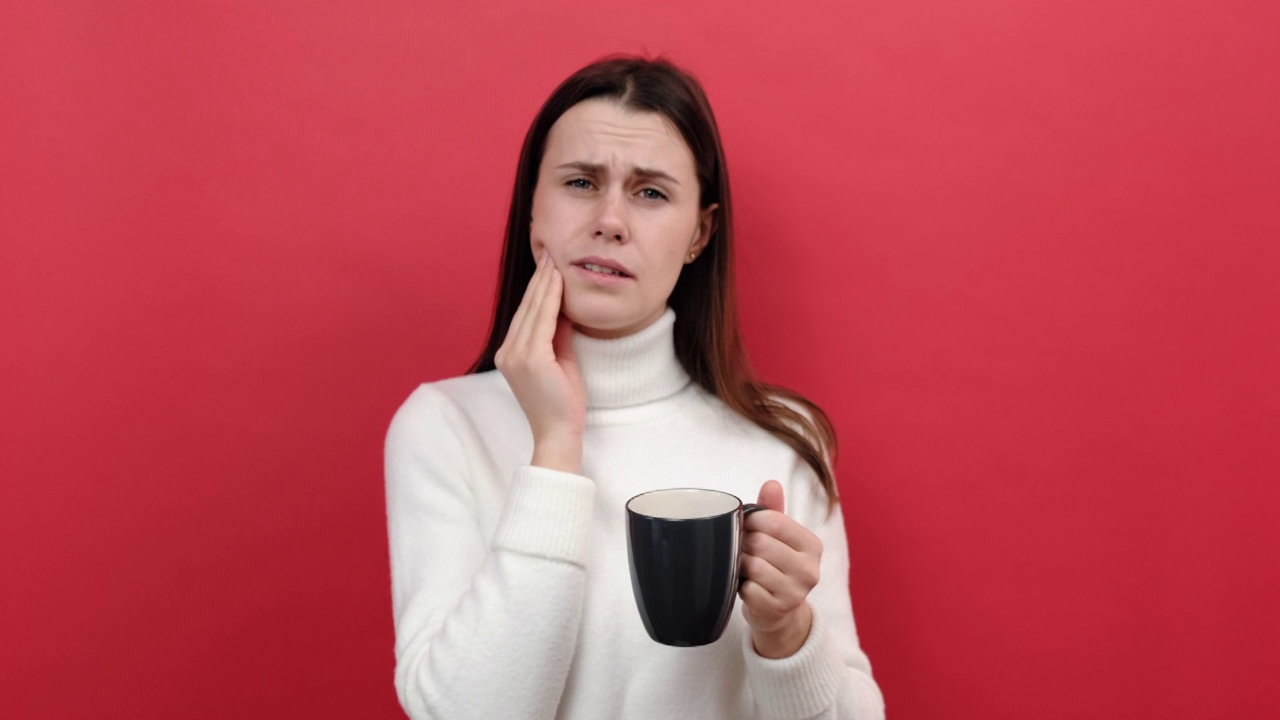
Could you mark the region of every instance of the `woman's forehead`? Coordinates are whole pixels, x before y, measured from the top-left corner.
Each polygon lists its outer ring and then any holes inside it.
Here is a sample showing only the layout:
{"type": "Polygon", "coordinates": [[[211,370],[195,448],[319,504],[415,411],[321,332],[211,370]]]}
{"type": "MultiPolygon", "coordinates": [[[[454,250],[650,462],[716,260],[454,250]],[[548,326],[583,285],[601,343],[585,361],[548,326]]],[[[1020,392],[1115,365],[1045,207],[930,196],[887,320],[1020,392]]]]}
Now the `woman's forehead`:
{"type": "Polygon", "coordinates": [[[655,112],[630,110],[610,100],[589,100],[577,104],[564,113],[550,129],[543,160],[552,166],[575,162],[617,170],[639,166],[663,171],[678,178],[682,176],[694,177],[694,157],[679,132],[666,116],[655,112]]]}

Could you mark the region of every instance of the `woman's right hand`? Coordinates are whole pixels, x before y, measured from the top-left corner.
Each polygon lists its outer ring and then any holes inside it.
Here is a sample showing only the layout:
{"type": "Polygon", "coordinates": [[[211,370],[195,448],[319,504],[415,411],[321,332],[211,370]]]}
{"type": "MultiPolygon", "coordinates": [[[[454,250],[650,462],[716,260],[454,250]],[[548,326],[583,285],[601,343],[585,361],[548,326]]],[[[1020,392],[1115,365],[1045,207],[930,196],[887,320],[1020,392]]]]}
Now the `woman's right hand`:
{"type": "Polygon", "coordinates": [[[580,470],[586,409],[585,389],[572,344],[573,329],[570,321],[560,313],[563,288],[563,278],[545,250],[502,343],[495,356],[495,365],[507,381],[529,421],[535,444],[532,465],[576,473],[580,470]]]}

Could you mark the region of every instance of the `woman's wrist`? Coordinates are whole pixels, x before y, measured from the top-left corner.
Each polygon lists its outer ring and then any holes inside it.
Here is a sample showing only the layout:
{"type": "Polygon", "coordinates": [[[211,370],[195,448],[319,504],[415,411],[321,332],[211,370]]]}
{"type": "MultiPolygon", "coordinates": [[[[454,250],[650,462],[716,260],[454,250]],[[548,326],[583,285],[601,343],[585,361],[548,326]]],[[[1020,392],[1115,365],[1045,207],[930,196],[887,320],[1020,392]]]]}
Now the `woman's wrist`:
{"type": "Polygon", "coordinates": [[[769,659],[780,659],[792,656],[806,643],[812,628],[812,609],[806,601],[794,613],[791,620],[775,630],[764,632],[752,630],[753,647],[759,656],[769,659]]]}
{"type": "Polygon", "coordinates": [[[531,464],[535,466],[570,473],[579,474],[581,470],[582,452],[582,438],[569,435],[561,435],[536,440],[531,464]]]}

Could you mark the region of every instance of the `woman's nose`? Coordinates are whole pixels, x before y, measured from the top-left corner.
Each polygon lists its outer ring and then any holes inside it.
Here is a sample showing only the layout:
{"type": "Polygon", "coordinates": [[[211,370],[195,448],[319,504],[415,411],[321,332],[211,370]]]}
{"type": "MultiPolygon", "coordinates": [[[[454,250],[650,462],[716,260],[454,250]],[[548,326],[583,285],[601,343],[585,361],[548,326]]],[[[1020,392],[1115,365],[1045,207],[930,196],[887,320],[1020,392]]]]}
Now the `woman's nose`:
{"type": "Polygon", "coordinates": [[[611,190],[603,194],[600,203],[599,214],[596,219],[596,224],[594,236],[609,238],[620,242],[628,240],[628,234],[626,218],[626,203],[620,190],[611,190]]]}

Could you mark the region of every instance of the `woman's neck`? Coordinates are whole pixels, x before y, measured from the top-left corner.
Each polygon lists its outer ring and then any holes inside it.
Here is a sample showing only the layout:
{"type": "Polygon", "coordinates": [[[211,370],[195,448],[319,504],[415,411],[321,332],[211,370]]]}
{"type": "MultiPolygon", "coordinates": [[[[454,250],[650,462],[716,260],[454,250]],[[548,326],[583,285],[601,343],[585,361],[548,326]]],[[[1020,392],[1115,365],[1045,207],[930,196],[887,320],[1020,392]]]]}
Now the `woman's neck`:
{"type": "Polygon", "coordinates": [[[588,408],[618,408],[644,404],[672,396],[688,385],[690,378],[676,356],[674,344],[675,312],[667,307],[660,316],[643,329],[618,338],[598,338],[580,333],[574,335],[574,349],[584,382],[588,408]]]}

